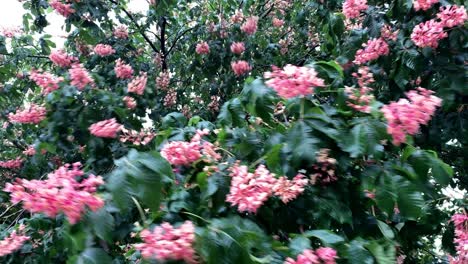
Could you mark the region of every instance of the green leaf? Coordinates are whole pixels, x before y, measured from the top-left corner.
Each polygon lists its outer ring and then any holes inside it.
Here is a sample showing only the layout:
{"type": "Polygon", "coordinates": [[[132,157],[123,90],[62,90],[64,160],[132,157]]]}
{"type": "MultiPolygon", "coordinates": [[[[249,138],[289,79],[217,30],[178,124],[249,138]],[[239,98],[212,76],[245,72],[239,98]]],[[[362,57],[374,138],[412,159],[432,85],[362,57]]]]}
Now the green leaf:
{"type": "Polygon", "coordinates": [[[377,224],[380,230],[385,237],[390,240],[394,239],[395,236],[393,230],[385,223],[379,220],[377,220],[377,224]]]}
{"type": "Polygon", "coordinates": [[[104,207],[99,210],[95,212],[90,212],[88,216],[90,223],[95,234],[100,238],[108,242],[112,242],[112,232],[114,228],[114,219],[112,215],[107,211],[105,207],[104,207]]]}
{"type": "Polygon", "coordinates": [[[323,243],[328,244],[335,244],[339,243],[344,242],[344,240],[341,236],[337,235],[331,231],[327,230],[310,230],[312,231],[307,231],[303,233],[304,236],[309,237],[315,237],[321,240],[323,243]]]}
{"type": "Polygon", "coordinates": [[[111,258],[103,249],[99,248],[88,248],[83,252],[82,252],[77,260],[76,264],[109,264],[113,263],[111,258]]]}
{"type": "Polygon", "coordinates": [[[307,249],[311,248],[311,246],[310,239],[307,238],[303,236],[298,236],[291,240],[289,247],[293,255],[297,255],[302,253],[305,249],[307,249]]]}
{"type": "Polygon", "coordinates": [[[348,263],[354,263],[373,264],[374,260],[370,252],[364,247],[365,243],[366,242],[360,241],[363,239],[356,239],[352,241],[351,241],[348,248],[348,263]]]}
{"type": "Polygon", "coordinates": [[[234,98],[223,105],[218,116],[217,121],[220,124],[224,126],[241,126],[245,123],[244,119],[245,117],[240,100],[238,98],[234,98]]]}
{"type": "Polygon", "coordinates": [[[372,253],[376,260],[378,264],[394,264],[396,261],[395,256],[396,254],[394,245],[388,244],[384,246],[380,245],[377,241],[373,241],[365,246],[372,253]]]}
{"type": "Polygon", "coordinates": [[[303,161],[311,162],[315,160],[315,155],[317,148],[316,143],[320,142],[311,134],[312,130],[304,124],[305,123],[301,121],[294,124],[292,128],[288,131],[286,145],[286,149],[292,153],[291,162],[298,164],[303,161]]]}
{"type": "Polygon", "coordinates": [[[398,186],[398,197],[397,201],[398,205],[401,215],[411,220],[416,220],[420,216],[423,205],[424,206],[425,202],[420,191],[418,191],[414,185],[400,176],[394,176],[396,181],[396,186],[398,186]]]}

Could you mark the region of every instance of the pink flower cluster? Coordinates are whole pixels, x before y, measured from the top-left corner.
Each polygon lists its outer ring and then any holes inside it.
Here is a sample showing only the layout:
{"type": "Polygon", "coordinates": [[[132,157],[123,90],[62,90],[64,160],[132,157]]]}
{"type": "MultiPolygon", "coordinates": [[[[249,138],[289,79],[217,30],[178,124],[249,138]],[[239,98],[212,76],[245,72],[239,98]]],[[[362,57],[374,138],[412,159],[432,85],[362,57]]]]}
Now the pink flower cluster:
{"type": "Polygon", "coordinates": [[[146,86],[147,80],[147,73],[145,72],[140,72],[140,76],[135,77],[132,81],[129,82],[127,86],[127,91],[130,93],[134,93],[140,95],[142,95],[144,92],[146,86]]]}
{"type": "Polygon", "coordinates": [[[71,85],[76,86],[79,90],[83,90],[87,85],[94,85],[94,82],[90,74],[87,70],[82,64],[74,64],[68,72],[69,72],[71,80],[71,85]]]}
{"type": "Polygon", "coordinates": [[[325,149],[320,149],[317,155],[316,159],[316,163],[312,165],[313,172],[310,176],[311,178],[311,182],[314,186],[316,183],[327,184],[337,181],[337,177],[335,173],[336,166],[337,160],[329,156],[330,149],[323,148],[325,149]]]}
{"type": "Polygon", "coordinates": [[[206,130],[198,130],[196,134],[192,138],[190,142],[180,141],[173,141],[165,144],[161,150],[161,155],[171,164],[175,166],[186,166],[190,165],[194,162],[205,156],[207,162],[219,160],[222,157],[215,151],[216,149],[212,143],[202,140],[202,136],[209,134],[209,131],[205,129],[206,130]]]}
{"type": "Polygon", "coordinates": [[[243,42],[234,42],[230,47],[232,53],[240,55],[241,54],[245,51],[245,46],[243,42]]]}
{"type": "Polygon", "coordinates": [[[35,104],[31,104],[30,106],[22,110],[18,109],[13,115],[13,113],[9,113],[8,117],[10,122],[14,123],[33,124],[37,124],[39,123],[46,118],[46,108],[35,104]]]}
{"type": "Polygon", "coordinates": [[[436,15],[440,21],[433,19],[421,23],[414,27],[411,37],[412,41],[419,47],[426,47],[437,48],[439,40],[446,38],[448,36],[447,32],[444,32],[444,27],[449,28],[464,24],[465,20],[468,19],[466,11],[464,6],[445,6],[440,8],[440,12],[436,15]]]}
{"type": "Polygon", "coordinates": [[[278,27],[278,28],[283,26],[285,22],[284,21],[284,20],[276,18],[275,16],[272,20],[272,23],[274,27],[278,27]]]}
{"type": "Polygon", "coordinates": [[[30,239],[30,236],[20,235],[15,232],[17,231],[13,231],[10,235],[2,240],[0,240],[0,257],[13,253],[15,251],[20,249],[26,241],[30,239]]]}
{"type": "Polygon", "coordinates": [[[291,258],[287,258],[284,264],[318,264],[322,263],[327,264],[336,264],[337,254],[337,253],[333,248],[325,247],[321,247],[317,249],[316,248],[315,252],[311,249],[307,249],[303,251],[300,255],[298,255],[296,260],[295,260],[291,258]]]}
{"type": "Polygon", "coordinates": [[[127,27],[123,25],[119,25],[121,26],[117,26],[114,30],[113,33],[116,38],[123,39],[127,39],[129,34],[128,31],[127,27]]]}
{"type": "Polygon", "coordinates": [[[174,228],[170,223],[165,222],[158,226],[152,231],[145,229],[140,233],[143,243],[134,245],[137,250],[141,251],[143,258],[148,259],[155,259],[164,262],[170,260],[182,260],[188,263],[197,263],[196,258],[195,251],[192,244],[195,242],[195,228],[192,222],[187,221],[178,228],[174,228]]]}
{"type": "Polygon", "coordinates": [[[71,4],[67,4],[63,3],[59,0],[51,0],[49,3],[49,4],[56,12],[65,17],[67,17],[74,13],[75,13],[75,11],[71,6],[71,4]]]}
{"type": "Polygon", "coordinates": [[[132,65],[126,64],[119,58],[116,62],[116,64],[114,68],[117,78],[123,79],[127,79],[131,78],[134,72],[131,66],[132,65]]]}
{"type": "Polygon", "coordinates": [[[210,52],[210,48],[207,42],[204,41],[199,43],[196,46],[196,53],[202,55],[211,53],[210,52]]]}
{"type": "Polygon", "coordinates": [[[325,86],[324,80],[318,77],[317,78],[317,73],[313,68],[305,67],[300,67],[288,64],[282,69],[275,66],[272,67],[273,71],[264,73],[264,78],[269,80],[265,81],[265,84],[274,89],[280,97],[287,99],[292,98],[299,96],[303,97],[314,93],[314,87],[321,87],[325,86]]]}
{"type": "Polygon", "coordinates": [[[366,10],[368,8],[367,1],[368,0],[346,0],[343,4],[343,13],[347,19],[359,18],[361,12],[366,10]]]}
{"type": "Polygon", "coordinates": [[[130,142],[135,145],[139,146],[140,145],[147,145],[154,138],[156,134],[152,131],[144,130],[143,129],[139,131],[133,130],[128,130],[124,128],[121,130],[123,134],[120,136],[119,140],[124,143],[126,142],[130,142]]]}
{"type": "Polygon", "coordinates": [[[13,169],[17,169],[21,167],[23,162],[23,159],[19,157],[18,157],[15,159],[3,161],[0,161],[0,168],[13,169]]]}
{"type": "Polygon", "coordinates": [[[28,148],[22,152],[24,154],[28,156],[33,156],[37,153],[36,152],[34,145],[30,145],[32,146],[28,146],[28,148]]]}
{"type": "Polygon", "coordinates": [[[104,205],[104,201],[100,198],[94,195],[96,188],[104,183],[101,176],[90,175],[79,183],[78,178],[84,177],[84,172],[80,169],[81,163],[74,163],[73,165],[67,164],[48,174],[47,180],[33,180],[17,179],[15,184],[7,183],[4,191],[10,193],[12,203],[16,203],[23,202],[23,208],[33,213],[43,213],[49,217],[54,217],[63,211],[71,224],[77,223],[85,211],[86,206],[95,211],[99,209],[104,205]]]}
{"type": "Polygon", "coordinates": [[[452,28],[450,27],[455,27],[461,25],[463,25],[466,20],[468,19],[466,9],[462,6],[458,6],[454,5],[452,6],[446,6],[440,7],[440,11],[437,15],[441,22],[443,27],[452,28]]]}
{"type": "Polygon", "coordinates": [[[433,4],[434,4],[439,2],[439,0],[413,0],[413,8],[417,11],[421,10],[425,11],[431,8],[433,4]]]}
{"type": "Polygon", "coordinates": [[[156,83],[157,87],[158,87],[162,90],[167,90],[169,86],[170,82],[170,75],[168,71],[161,71],[157,77],[156,79],[156,83]]]}
{"type": "Polygon", "coordinates": [[[411,35],[411,38],[415,45],[422,48],[425,47],[437,48],[439,40],[447,37],[448,35],[443,29],[443,24],[432,19],[425,22],[423,22],[415,26],[411,35]]]}
{"type": "Polygon", "coordinates": [[[49,54],[49,58],[56,66],[63,67],[69,67],[73,62],[78,61],[78,58],[71,56],[68,54],[63,50],[55,50],[57,51],[52,51],[50,55],[49,54]]]}
{"type": "Polygon", "coordinates": [[[356,110],[366,113],[370,113],[371,109],[369,105],[374,98],[374,96],[370,93],[374,90],[368,86],[374,82],[373,75],[368,66],[364,66],[359,68],[357,73],[353,73],[353,75],[358,81],[359,89],[352,87],[345,87],[345,91],[350,101],[347,102],[347,105],[356,110]]]}
{"type": "Polygon", "coordinates": [[[455,226],[455,233],[454,244],[456,244],[455,248],[457,252],[457,256],[454,258],[450,258],[450,264],[463,264],[468,263],[468,215],[465,213],[461,214],[457,214],[453,215],[451,219],[455,226]]]}
{"type": "Polygon", "coordinates": [[[90,133],[98,137],[107,138],[115,138],[117,137],[117,133],[121,131],[123,127],[122,125],[117,122],[115,118],[104,120],[93,124],[89,127],[90,133]]]}
{"type": "Polygon", "coordinates": [[[166,96],[164,97],[163,104],[166,107],[170,107],[176,105],[177,101],[177,91],[174,89],[169,89],[167,92],[166,96]]]}
{"type": "Polygon", "coordinates": [[[387,131],[393,138],[393,144],[397,146],[405,142],[405,134],[413,135],[419,132],[420,126],[428,123],[435,111],[441,104],[442,100],[434,95],[432,91],[420,87],[415,90],[413,90],[406,93],[409,100],[405,99],[401,99],[397,102],[392,102],[388,105],[384,105],[381,109],[388,123],[387,131]]]}
{"type": "Polygon", "coordinates": [[[356,53],[354,62],[353,63],[360,65],[379,58],[381,56],[390,54],[389,53],[389,49],[388,45],[383,38],[373,38],[375,39],[370,39],[367,43],[363,44],[363,49],[359,49],[356,53]]]}
{"type": "Polygon", "coordinates": [[[287,179],[287,177],[282,176],[277,179],[273,173],[270,173],[264,165],[258,166],[254,173],[250,173],[247,166],[237,163],[228,170],[230,170],[231,182],[230,191],[226,198],[227,202],[234,206],[237,206],[239,212],[245,212],[256,213],[258,209],[267,201],[269,197],[273,195],[277,196],[286,204],[291,201],[304,192],[306,186],[308,185],[309,181],[304,175],[300,174],[296,175],[292,180],[287,179]]]}
{"type": "Polygon", "coordinates": [[[42,88],[42,95],[46,95],[58,89],[59,89],[59,83],[63,81],[65,79],[62,77],[58,77],[52,74],[51,73],[38,71],[33,69],[34,70],[31,70],[29,78],[42,88]]]}
{"type": "Polygon", "coordinates": [[[112,46],[105,44],[97,44],[94,48],[94,52],[100,56],[105,57],[103,56],[108,56],[113,54],[116,52],[112,47],[112,46]]]}
{"type": "Polygon", "coordinates": [[[129,96],[124,96],[123,99],[123,101],[125,105],[128,109],[134,109],[137,105],[137,103],[135,99],[129,96]]]}
{"type": "Polygon", "coordinates": [[[2,35],[6,38],[12,38],[19,34],[22,34],[23,32],[21,28],[17,27],[2,27],[1,29],[2,35]]]}
{"type": "Polygon", "coordinates": [[[396,41],[399,30],[393,30],[390,25],[384,24],[386,25],[383,25],[380,32],[381,32],[381,37],[385,40],[390,41],[388,40],[396,41]]]}
{"type": "Polygon", "coordinates": [[[232,177],[230,191],[226,198],[227,202],[234,206],[237,206],[239,212],[245,212],[256,213],[259,208],[266,202],[273,192],[273,186],[275,186],[276,180],[273,174],[268,171],[264,165],[258,166],[254,173],[250,173],[247,166],[236,164],[230,168],[230,176],[232,177]]]}
{"type": "Polygon", "coordinates": [[[247,18],[245,22],[242,24],[241,29],[242,31],[248,35],[252,35],[257,31],[258,23],[259,18],[257,16],[254,16],[247,18]]]}
{"type": "Polygon", "coordinates": [[[241,76],[251,71],[252,69],[252,68],[247,61],[242,60],[238,60],[240,61],[231,62],[231,67],[234,72],[237,76],[241,76]]]}
{"type": "Polygon", "coordinates": [[[286,204],[291,201],[295,199],[304,192],[305,188],[308,184],[309,180],[305,178],[305,176],[301,174],[297,174],[292,180],[287,179],[287,177],[283,176],[279,177],[276,181],[272,189],[274,194],[280,198],[282,202],[286,204]]]}

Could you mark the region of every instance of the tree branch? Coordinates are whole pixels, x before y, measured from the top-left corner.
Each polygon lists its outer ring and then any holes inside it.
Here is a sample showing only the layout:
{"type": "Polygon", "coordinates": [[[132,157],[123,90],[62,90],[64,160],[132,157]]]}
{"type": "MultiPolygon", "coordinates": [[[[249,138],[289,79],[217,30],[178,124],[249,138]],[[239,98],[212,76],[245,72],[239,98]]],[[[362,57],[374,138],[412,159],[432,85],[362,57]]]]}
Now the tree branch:
{"type": "MultiPolygon", "coordinates": [[[[159,51],[156,47],[151,41],[145,33],[145,32],[137,22],[136,20],[129,11],[127,11],[124,7],[120,7],[122,10],[129,18],[135,25],[139,31],[139,32],[143,37],[153,50],[154,52],[158,53],[159,51]]],[[[116,5],[118,5],[118,4],[116,0],[108,0],[112,3],[116,5]]]]}
{"type": "Polygon", "coordinates": [[[177,36],[169,49],[165,55],[168,55],[172,50],[175,46],[178,40],[184,35],[188,32],[196,28],[196,26],[191,28],[190,28],[184,31],[179,35],[177,36]]]}

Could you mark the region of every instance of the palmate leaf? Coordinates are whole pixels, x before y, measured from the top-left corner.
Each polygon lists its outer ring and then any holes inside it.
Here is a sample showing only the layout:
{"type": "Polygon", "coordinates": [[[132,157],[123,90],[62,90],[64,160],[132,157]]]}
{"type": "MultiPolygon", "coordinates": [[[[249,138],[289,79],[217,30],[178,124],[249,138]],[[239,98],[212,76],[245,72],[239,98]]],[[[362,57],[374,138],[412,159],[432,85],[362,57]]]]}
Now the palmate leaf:
{"type": "Polygon", "coordinates": [[[206,227],[197,230],[197,242],[198,252],[205,263],[217,263],[221,260],[225,263],[258,263],[259,259],[265,260],[270,258],[271,246],[268,238],[265,234],[262,229],[258,227],[255,223],[249,220],[236,216],[228,218],[221,218],[215,219],[206,227]]]}
{"type": "Polygon", "coordinates": [[[108,181],[107,187],[111,192],[114,200],[116,204],[121,210],[126,211],[131,204],[131,197],[134,196],[140,199],[145,206],[155,211],[159,210],[159,205],[162,198],[161,196],[163,183],[171,181],[174,177],[170,164],[155,151],[151,152],[140,153],[135,150],[131,150],[126,157],[119,159],[115,163],[118,167],[111,174],[108,181]]]}
{"type": "Polygon", "coordinates": [[[320,141],[311,134],[312,130],[301,121],[295,124],[288,132],[287,137],[285,149],[291,153],[291,162],[298,164],[302,161],[310,162],[314,161],[317,149],[316,144],[320,141]]]}
{"type": "Polygon", "coordinates": [[[367,242],[362,239],[358,238],[350,242],[349,245],[347,253],[348,253],[348,262],[351,263],[356,263],[371,264],[375,263],[371,253],[364,247],[366,243],[367,242]]]}
{"type": "Polygon", "coordinates": [[[382,126],[384,125],[377,121],[372,121],[368,119],[359,119],[356,123],[352,129],[350,134],[349,131],[345,130],[340,131],[340,135],[338,143],[342,150],[351,154],[349,155],[354,158],[365,154],[370,155],[376,155],[383,151],[383,146],[379,143],[383,137],[383,133],[382,126]]]}
{"type": "Polygon", "coordinates": [[[273,102],[274,98],[275,98],[273,89],[269,88],[263,84],[261,80],[257,79],[250,83],[245,85],[240,97],[248,112],[253,115],[261,118],[266,122],[270,121],[273,114],[274,105],[273,102]]]}

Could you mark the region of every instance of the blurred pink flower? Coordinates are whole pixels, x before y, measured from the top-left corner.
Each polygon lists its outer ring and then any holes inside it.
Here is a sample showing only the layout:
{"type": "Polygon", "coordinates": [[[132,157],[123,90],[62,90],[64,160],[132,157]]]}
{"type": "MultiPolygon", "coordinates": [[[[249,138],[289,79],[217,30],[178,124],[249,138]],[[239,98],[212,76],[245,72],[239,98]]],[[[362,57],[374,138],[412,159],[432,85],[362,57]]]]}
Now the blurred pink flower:
{"type": "Polygon", "coordinates": [[[431,8],[432,5],[439,2],[439,0],[413,0],[413,6],[416,11],[422,10],[425,11],[431,8]]]}
{"type": "Polygon", "coordinates": [[[443,29],[444,24],[433,19],[428,21],[421,23],[415,26],[411,35],[411,38],[415,45],[422,48],[425,47],[437,48],[439,40],[447,37],[448,35],[443,29]]]}
{"type": "Polygon", "coordinates": [[[94,48],[94,52],[100,56],[102,56],[102,57],[111,55],[115,53],[115,51],[112,47],[112,46],[105,44],[97,44],[94,48]]]}
{"type": "Polygon", "coordinates": [[[232,43],[230,47],[232,53],[233,52],[234,54],[238,54],[238,55],[242,54],[245,50],[245,46],[243,42],[236,42],[232,43]]]}
{"type": "Polygon", "coordinates": [[[127,86],[127,91],[130,93],[134,93],[140,95],[142,95],[144,92],[146,86],[147,80],[147,73],[145,72],[140,72],[140,76],[135,77],[127,86]]]}
{"type": "Polygon", "coordinates": [[[115,118],[111,118],[113,119],[109,119],[105,120],[92,124],[89,128],[90,133],[98,137],[109,138],[115,138],[117,137],[117,133],[121,131],[123,127],[122,125],[117,122],[115,118]]]}
{"type": "Polygon", "coordinates": [[[242,24],[241,29],[242,31],[248,35],[253,35],[257,30],[258,19],[260,19],[256,16],[252,16],[252,17],[247,18],[245,22],[242,24]]]}
{"type": "Polygon", "coordinates": [[[367,1],[368,0],[345,0],[343,4],[343,13],[347,19],[351,19],[359,17],[361,12],[366,10],[368,8],[367,1]]]}
{"type": "Polygon", "coordinates": [[[199,43],[196,46],[196,53],[202,55],[211,53],[210,52],[210,48],[207,42],[204,41],[199,43]]]}
{"type": "Polygon", "coordinates": [[[116,62],[116,64],[114,68],[115,74],[116,72],[116,77],[122,79],[127,79],[131,78],[134,72],[131,66],[132,65],[126,64],[119,58],[116,62]]]}
{"type": "Polygon", "coordinates": [[[248,62],[243,60],[241,60],[237,61],[231,62],[231,67],[234,72],[237,76],[240,76],[247,73],[251,71],[252,68],[251,67],[248,62]]]}
{"type": "Polygon", "coordinates": [[[39,123],[46,118],[46,108],[35,104],[31,104],[30,106],[22,110],[21,109],[17,109],[17,110],[14,114],[9,112],[8,117],[10,122],[14,123],[33,124],[37,124],[39,123]]]}
{"type": "Polygon", "coordinates": [[[388,55],[389,53],[389,49],[388,45],[383,38],[373,38],[375,39],[370,39],[367,43],[363,44],[363,49],[359,49],[356,53],[353,63],[360,65],[379,58],[381,56],[388,55]]]}

